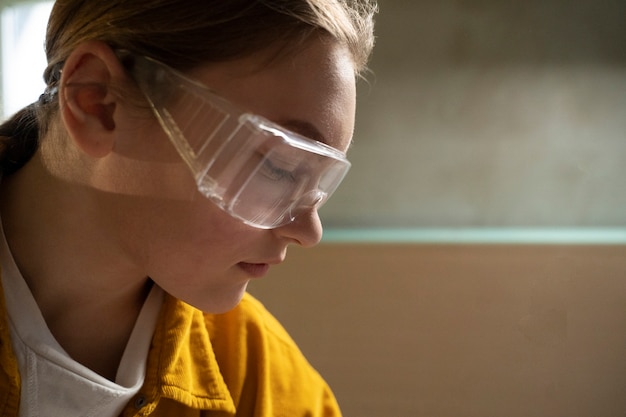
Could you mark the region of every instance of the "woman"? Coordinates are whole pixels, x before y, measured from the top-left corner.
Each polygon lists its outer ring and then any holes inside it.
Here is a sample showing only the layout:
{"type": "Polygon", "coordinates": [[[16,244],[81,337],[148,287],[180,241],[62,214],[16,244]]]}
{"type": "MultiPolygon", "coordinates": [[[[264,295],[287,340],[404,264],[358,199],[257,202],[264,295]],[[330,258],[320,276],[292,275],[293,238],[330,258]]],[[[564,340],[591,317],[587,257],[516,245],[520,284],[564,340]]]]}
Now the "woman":
{"type": "Polygon", "coordinates": [[[247,283],[285,259],[288,244],[314,246],[323,232],[316,210],[336,188],[350,166],[344,156],[351,140],[354,123],[356,77],[363,71],[373,44],[372,21],[376,6],[366,1],[309,0],[277,1],[231,0],[227,1],[167,0],[103,1],[57,0],[49,21],[45,48],[49,64],[44,76],[48,86],[41,98],[0,127],[1,280],[4,294],[0,299],[0,410],[3,416],[233,415],[242,416],[327,416],[340,414],[334,397],[320,376],[311,368],[284,330],[258,302],[245,293],[247,283]]]}

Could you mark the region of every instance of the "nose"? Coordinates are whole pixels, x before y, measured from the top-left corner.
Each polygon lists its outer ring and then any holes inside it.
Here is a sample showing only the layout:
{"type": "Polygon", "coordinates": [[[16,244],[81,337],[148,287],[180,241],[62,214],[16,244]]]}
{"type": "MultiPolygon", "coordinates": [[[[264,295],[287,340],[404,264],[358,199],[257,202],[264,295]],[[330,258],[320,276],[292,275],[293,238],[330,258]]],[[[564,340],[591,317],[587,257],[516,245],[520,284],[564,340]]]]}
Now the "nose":
{"type": "Polygon", "coordinates": [[[313,209],[301,213],[292,221],[273,230],[278,236],[289,240],[294,243],[306,248],[314,246],[319,243],[322,237],[323,230],[317,209],[313,208],[313,209]]]}

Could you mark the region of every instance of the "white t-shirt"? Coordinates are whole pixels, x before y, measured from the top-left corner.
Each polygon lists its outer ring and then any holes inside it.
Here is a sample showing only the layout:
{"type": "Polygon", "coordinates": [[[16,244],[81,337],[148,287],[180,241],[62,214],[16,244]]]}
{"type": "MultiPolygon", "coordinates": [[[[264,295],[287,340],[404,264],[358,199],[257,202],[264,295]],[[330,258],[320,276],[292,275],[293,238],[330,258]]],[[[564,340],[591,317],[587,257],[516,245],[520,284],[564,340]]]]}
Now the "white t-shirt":
{"type": "Polygon", "coordinates": [[[9,250],[0,221],[0,263],[2,270],[1,277],[7,304],[13,348],[17,357],[22,383],[21,392],[20,417],[70,416],[117,417],[143,384],[148,352],[163,298],[163,292],[158,286],[154,285],[143,306],[124,352],[114,381],[110,381],[72,359],[57,342],[47,326],[39,308],[29,288],[18,269],[9,250]]]}

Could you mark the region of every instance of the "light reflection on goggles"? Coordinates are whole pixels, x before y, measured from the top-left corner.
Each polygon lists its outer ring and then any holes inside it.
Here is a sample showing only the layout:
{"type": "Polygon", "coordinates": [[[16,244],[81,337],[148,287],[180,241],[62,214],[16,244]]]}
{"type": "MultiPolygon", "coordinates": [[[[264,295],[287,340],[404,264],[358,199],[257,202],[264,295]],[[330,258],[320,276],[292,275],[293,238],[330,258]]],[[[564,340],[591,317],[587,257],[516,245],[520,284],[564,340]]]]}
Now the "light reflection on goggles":
{"type": "Polygon", "coordinates": [[[344,153],[327,145],[301,136],[257,115],[243,112],[199,82],[190,79],[161,63],[146,57],[135,56],[130,71],[147,99],[164,130],[193,174],[200,192],[229,214],[252,226],[265,229],[275,228],[291,222],[301,213],[318,209],[336,189],[350,168],[350,164],[344,153]]]}

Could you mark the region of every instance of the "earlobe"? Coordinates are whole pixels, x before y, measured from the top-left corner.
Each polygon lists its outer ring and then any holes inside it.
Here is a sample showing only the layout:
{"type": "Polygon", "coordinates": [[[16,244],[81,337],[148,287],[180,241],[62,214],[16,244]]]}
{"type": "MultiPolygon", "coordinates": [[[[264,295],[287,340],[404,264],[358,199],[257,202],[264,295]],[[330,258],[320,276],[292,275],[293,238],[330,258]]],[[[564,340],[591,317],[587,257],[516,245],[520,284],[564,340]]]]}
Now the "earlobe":
{"type": "Polygon", "coordinates": [[[65,62],[60,83],[59,93],[61,116],[66,127],[68,133],[78,147],[90,156],[98,158],[106,156],[112,151],[116,138],[116,118],[117,98],[112,89],[113,82],[124,76],[124,71],[115,54],[106,44],[99,42],[87,42],[80,45],[73,51],[65,62]]]}

